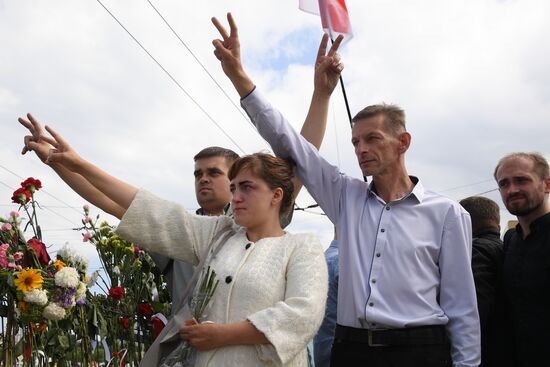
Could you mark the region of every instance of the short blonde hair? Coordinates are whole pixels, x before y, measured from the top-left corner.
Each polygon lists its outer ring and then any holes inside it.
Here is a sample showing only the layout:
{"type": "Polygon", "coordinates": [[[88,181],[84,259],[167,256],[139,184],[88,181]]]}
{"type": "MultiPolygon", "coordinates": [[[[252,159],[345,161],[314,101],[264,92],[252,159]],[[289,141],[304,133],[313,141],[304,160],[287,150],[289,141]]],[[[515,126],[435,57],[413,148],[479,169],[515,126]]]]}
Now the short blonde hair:
{"type": "Polygon", "coordinates": [[[382,115],[385,117],[384,122],[387,128],[392,134],[397,135],[406,130],[405,111],[395,104],[389,104],[383,103],[381,104],[371,105],[366,107],[355,115],[352,120],[353,124],[357,123],[358,121],[377,116],[382,115]]]}

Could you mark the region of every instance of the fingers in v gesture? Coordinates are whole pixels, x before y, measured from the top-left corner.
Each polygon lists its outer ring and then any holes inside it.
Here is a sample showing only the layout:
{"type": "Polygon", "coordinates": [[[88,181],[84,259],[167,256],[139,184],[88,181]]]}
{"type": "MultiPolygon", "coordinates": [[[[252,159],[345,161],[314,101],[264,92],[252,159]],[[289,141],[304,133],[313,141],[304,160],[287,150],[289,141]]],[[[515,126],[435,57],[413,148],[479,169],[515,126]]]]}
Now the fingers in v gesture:
{"type": "Polygon", "coordinates": [[[229,25],[229,33],[218,19],[213,16],[212,22],[218,31],[222,39],[216,39],[212,42],[215,48],[214,53],[218,60],[220,60],[222,68],[224,72],[232,82],[240,96],[243,97],[253,90],[254,85],[245,72],[241,62],[240,45],[237,25],[231,13],[227,13],[227,18],[229,25]]]}
{"type": "Polygon", "coordinates": [[[214,17],[212,18],[212,22],[218,31],[222,38],[223,39],[216,39],[212,42],[215,48],[214,54],[221,62],[224,72],[230,77],[242,69],[240,58],[240,44],[238,34],[238,29],[235,21],[231,13],[227,13],[227,18],[230,29],[229,34],[226,29],[218,19],[214,17]]]}
{"type": "Polygon", "coordinates": [[[316,59],[315,66],[314,84],[316,91],[330,95],[338,83],[342,71],[344,67],[343,63],[341,63],[337,51],[343,39],[343,35],[339,35],[334,42],[327,53],[327,49],[329,37],[328,34],[324,34],[320,43],[316,59]]]}

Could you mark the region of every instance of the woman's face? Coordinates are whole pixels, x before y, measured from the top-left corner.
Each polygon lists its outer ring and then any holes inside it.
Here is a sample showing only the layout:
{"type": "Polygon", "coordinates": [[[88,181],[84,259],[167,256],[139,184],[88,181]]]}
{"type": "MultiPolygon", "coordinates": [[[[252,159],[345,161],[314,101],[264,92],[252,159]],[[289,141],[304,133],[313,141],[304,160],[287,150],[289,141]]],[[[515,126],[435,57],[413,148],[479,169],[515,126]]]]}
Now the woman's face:
{"type": "Polygon", "coordinates": [[[276,199],[283,194],[281,189],[271,190],[264,180],[251,173],[249,169],[244,169],[231,181],[230,188],[233,195],[232,200],[232,205],[235,222],[240,225],[247,228],[254,228],[272,219],[272,216],[279,217],[280,198],[276,199]]]}

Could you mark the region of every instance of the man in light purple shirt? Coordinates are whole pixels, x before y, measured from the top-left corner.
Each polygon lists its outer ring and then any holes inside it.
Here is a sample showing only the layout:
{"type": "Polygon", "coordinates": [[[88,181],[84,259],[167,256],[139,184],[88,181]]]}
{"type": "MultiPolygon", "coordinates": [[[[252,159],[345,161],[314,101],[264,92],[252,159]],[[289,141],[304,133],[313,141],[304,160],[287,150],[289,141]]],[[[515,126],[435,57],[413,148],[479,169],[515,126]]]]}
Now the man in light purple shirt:
{"type": "Polygon", "coordinates": [[[331,366],[367,365],[372,366],[442,367],[447,366],[474,367],[480,364],[480,333],[475,290],[471,268],[471,224],[469,214],[455,202],[425,188],[417,177],[409,176],[405,164],[405,154],[411,144],[411,135],[406,131],[404,111],[397,106],[384,104],[366,107],[353,118],[352,141],[358,161],[364,175],[373,177],[370,185],[361,180],[341,175],[337,167],[331,165],[287,123],[284,117],[263,98],[243,69],[240,59],[240,48],[235,21],[228,15],[231,31],[227,33],[218,20],[214,21],[224,40],[214,40],[215,53],[242,99],[241,103],[265,140],[269,142],[277,155],[295,160],[298,176],[335,226],[339,235],[340,271],[336,333],[331,360],[331,366]]]}

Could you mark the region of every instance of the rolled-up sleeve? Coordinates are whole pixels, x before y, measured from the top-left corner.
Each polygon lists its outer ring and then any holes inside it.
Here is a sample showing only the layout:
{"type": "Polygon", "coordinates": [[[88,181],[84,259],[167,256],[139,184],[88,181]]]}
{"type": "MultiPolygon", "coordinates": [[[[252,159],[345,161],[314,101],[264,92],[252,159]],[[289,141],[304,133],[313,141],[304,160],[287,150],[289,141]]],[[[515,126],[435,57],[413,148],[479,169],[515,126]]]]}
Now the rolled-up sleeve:
{"type": "Polygon", "coordinates": [[[440,304],[448,319],[447,330],[451,343],[451,353],[454,367],[478,367],[481,361],[480,328],[475,289],[471,266],[471,248],[472,244],[470,215],[453,206],[447,214],[443,235],[439,262],[441,279],[440,292],[440,304]]]}
{"type": "Polygon", "coordinates": [[[117,234],[127,240],[138,244],[146,249],[168,257],[195,265],[198,263],[200,256],[211,242],[215,234],[224,228],[233,224],[232,220],[226,216],[214,217],[197,216],[189,213],[180,205],[160,198],[144,190],[139,190],[123,217],[116,230],[117,234]]]}
{"type": "Polygon", "coordinates": [[[303,351],[320,326],[324,313],[327,291],[327,269],[322,248],[318,240],[313,236],[307,236],[307,242],[297,245],[291,256],[287,269],[285,299],[268,308],[252,314],[247,318],[258,330],[264,334],[271,344],[256,346],[260,359],[273,362],[277,365],[285,365],[303,351]]]}

